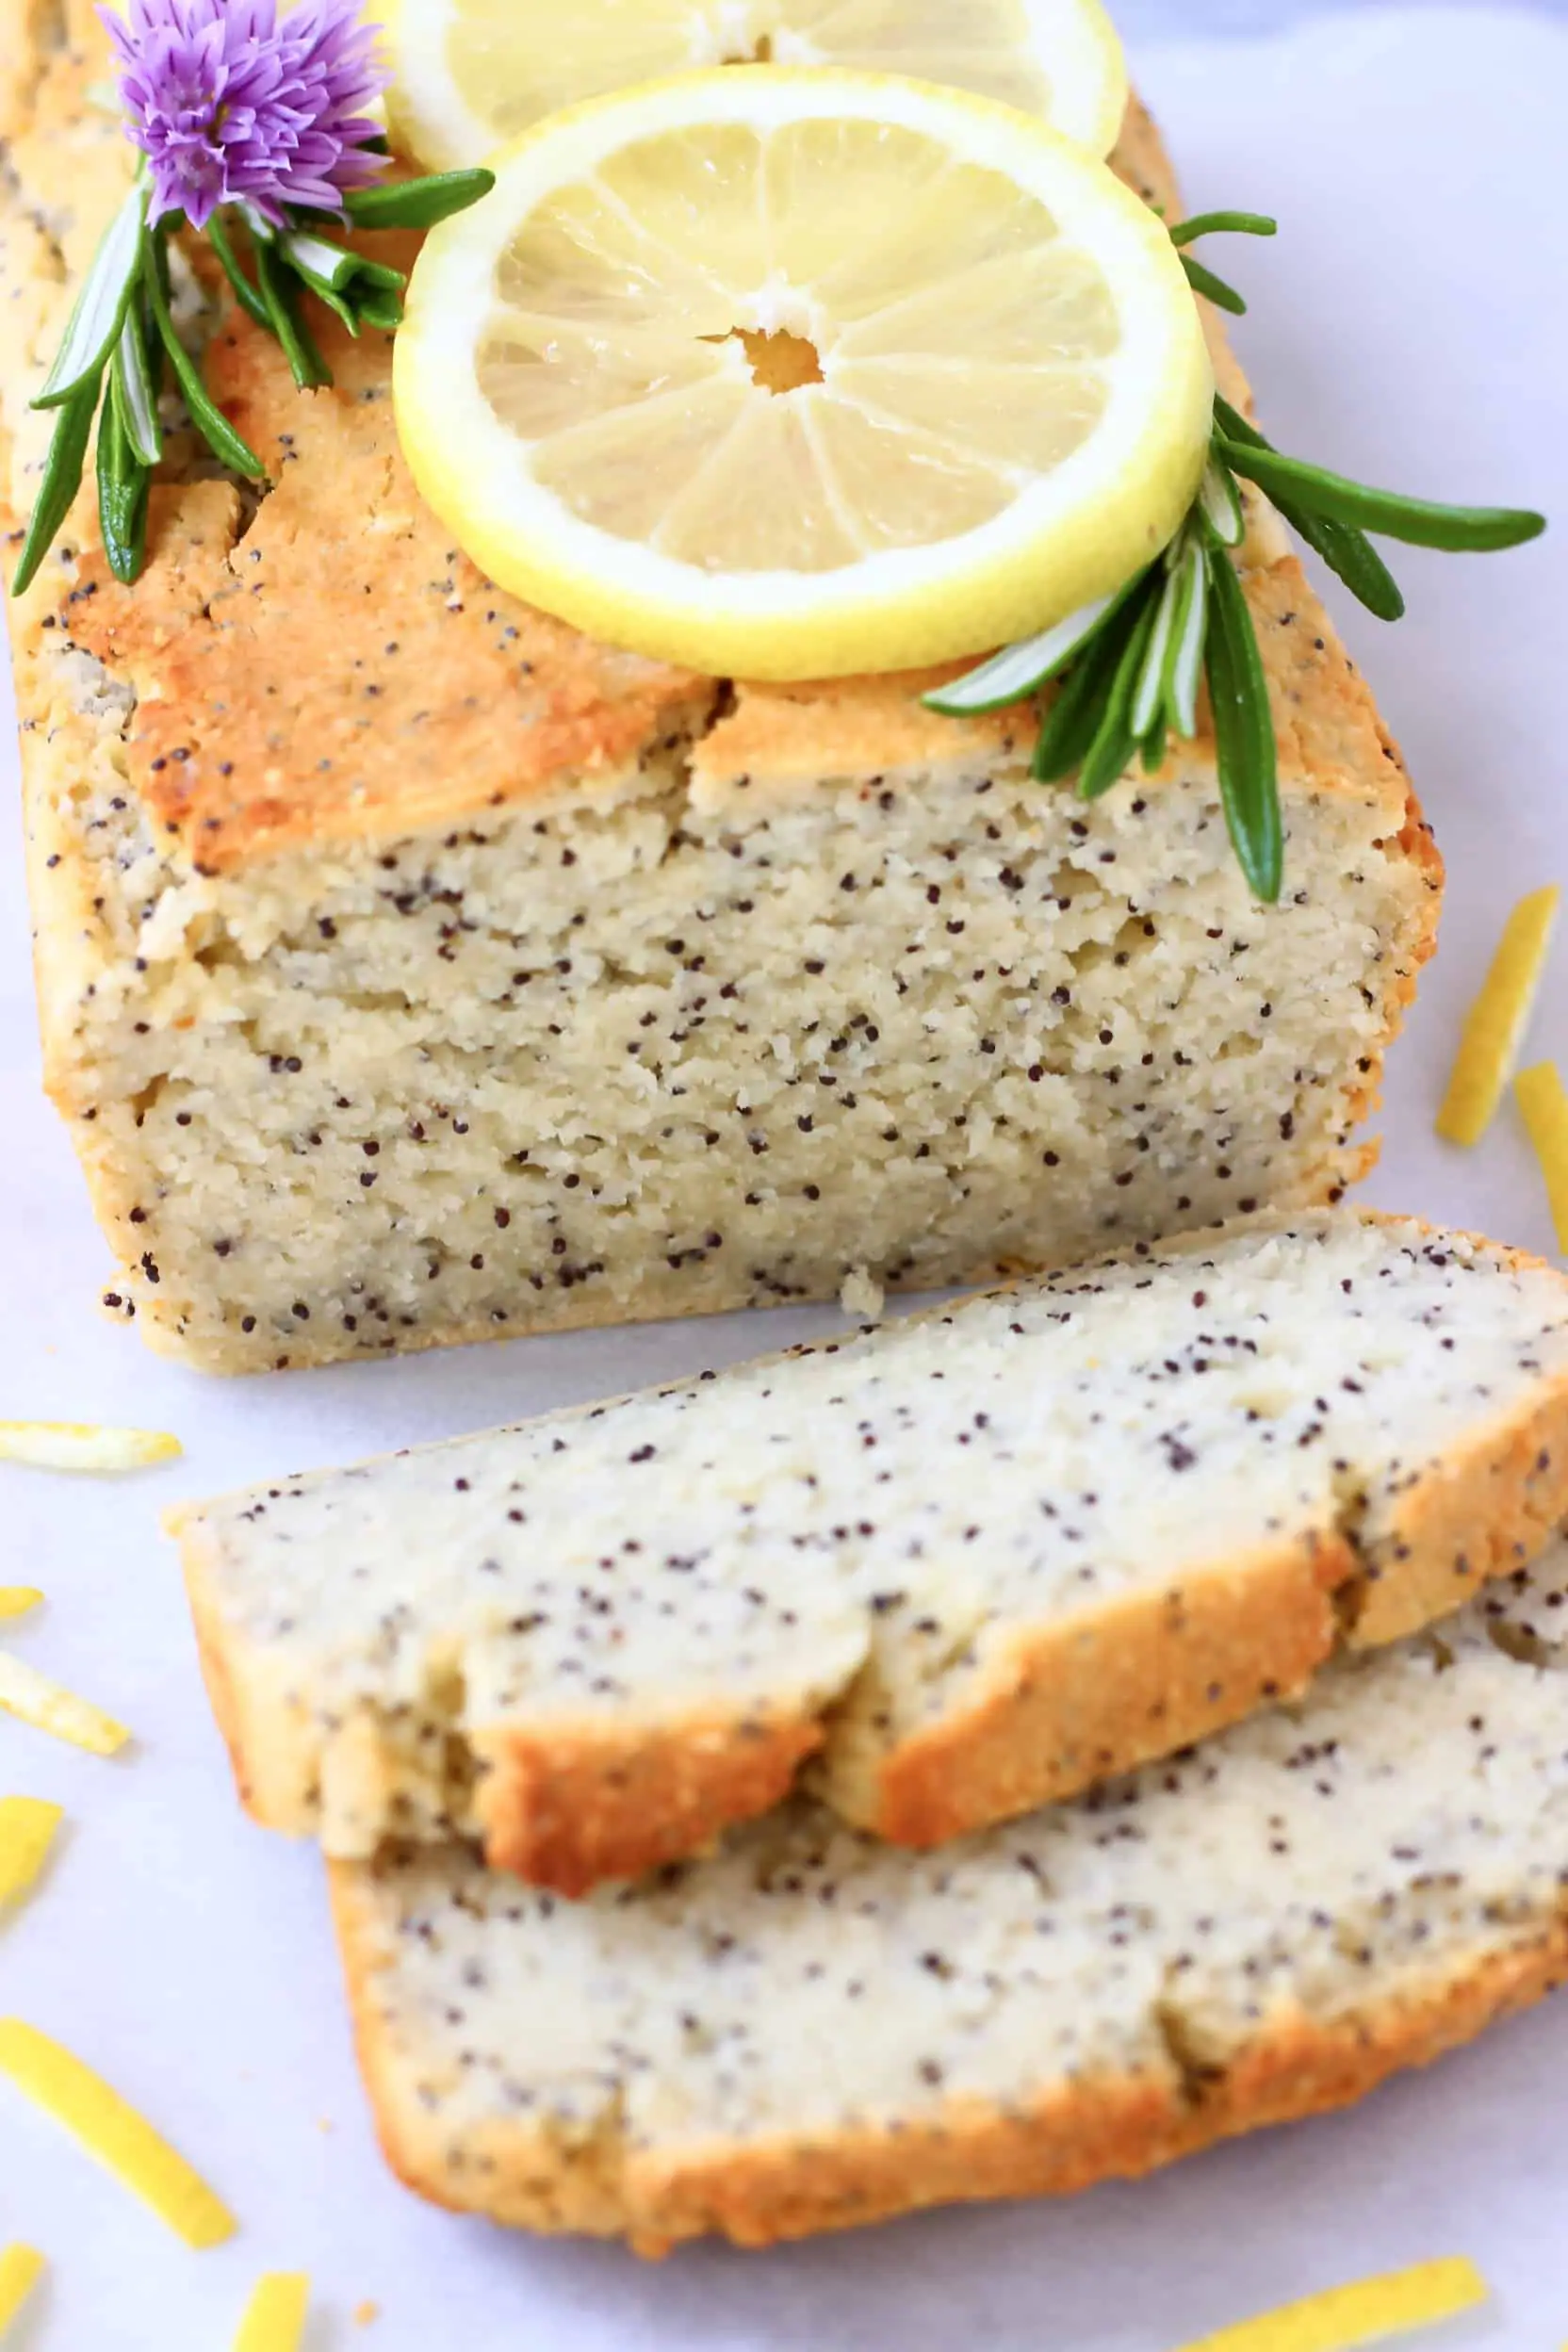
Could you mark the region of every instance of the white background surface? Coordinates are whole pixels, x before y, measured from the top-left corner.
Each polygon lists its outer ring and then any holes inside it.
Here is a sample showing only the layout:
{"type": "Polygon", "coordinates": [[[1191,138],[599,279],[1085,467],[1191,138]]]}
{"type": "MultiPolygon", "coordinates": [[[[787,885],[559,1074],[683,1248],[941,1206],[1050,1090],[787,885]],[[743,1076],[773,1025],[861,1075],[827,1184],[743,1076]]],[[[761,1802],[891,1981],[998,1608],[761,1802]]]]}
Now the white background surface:
{"type": "MultiPolygon", "coordinates": [[[[1367,0],[1113,0],[1115,16],[1130,44],[1135,42],[1144,47],[1156,42],[1235,34],[1272,35],[1305,19],[1335,12],[1364,17],[1374,12],[1367,0]]],[[[1568,19],[1568,0],[1520,0],[1521,5],[1556,19],[1568,19]]],[[[1449,0],[1407,0],[1407,4],[1428,8],[1447,7],[1449,0]]]]}
{"type": "MultiPolygon", "coordinates": [[[[1235,2146],[1149,2182],[1059,2206],[952,2213],[762,2257],[696,2249],[650,2270],[617,2250],[527,2242],[423,2210],[382,2172],[351,2068],[317,1861],[242,1822],[201,1693],[173,1557],[154,1521],[174,1496],[473,1428],[776,1344],[829,1318],[804,1315],[502,1346],[384,1365],[219,1385],[158,1364],[92,1309],[106,1264],[64,1137],[39,1097],[8,742],[0,849],[0,1414],[133,1419],[179,1431],[188,1458],[171,1470],[106,1489],[0,1466],[0,1578],[41,1583],[48,1611],[8,1632],[20,1653],[122,1714],[140,1735],[132,1756],[103,1764],[0,1720],[0,1790],[58,1798],[73,1821],[41,1897],[0,1933],[0,2005],[60,2034],[157,2117],[237,2207],[244,2232],[229,2248],[194,2256],[0,2085],[0,2239],[24,2235],[50,2254],[56,2275],[22,2352],[191,2352],[228,2344],[251,2278],[264,2267],[309,2266],[318,2285],[309,2352],[736,2352],[736,2348],[1157,2352],[1292,2295],[1437,2253],[1470,2251],[1495,2283],[1495,2310],[1444,2340],[1475,2352],[1552,2352],[1568,2338],[1568,1998],[1348,2115],[1235,2146]],[[362,2297],[384,2307],[367,2334],[350,2322],[362,2297]]],[[[1568,869],[1568,729],[1562,715],[1568,600],[1568,216],[1560,198],[1568,27],[1494,8],[1388,15],[1360,7],[1278,42],[1148,50],[1136,63],[1175,142],[1192,202],[1271,208],[1286,229],[1277,246],[1232,245],[1222,265],[1256,294],[1243,345],[1282,445],[1418,492],[1543,503],[1559,523],[1544,545],[1504,559],[1403,558],[1413,618],[1390,632],[1351,609],[1346,626],[1411,757],[1452,867],[1444,952],[1396,1064],[1377,1198],[1546,1249],[1551,1239],[1530,1160],[1509,1116],[1477,1155],[1446,1153],[1429,1134],[1454,1022],[1516,894],[1568,869]]],[[[1535,1037],[1568,1066],[1562,955],[1535,1037]]]]}

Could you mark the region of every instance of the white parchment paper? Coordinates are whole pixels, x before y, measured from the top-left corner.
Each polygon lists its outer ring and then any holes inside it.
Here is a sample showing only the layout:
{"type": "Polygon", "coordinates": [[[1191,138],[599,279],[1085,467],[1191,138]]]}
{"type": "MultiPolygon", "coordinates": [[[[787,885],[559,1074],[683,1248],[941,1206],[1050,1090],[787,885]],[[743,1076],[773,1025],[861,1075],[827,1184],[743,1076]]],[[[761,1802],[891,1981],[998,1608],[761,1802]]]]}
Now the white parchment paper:
{"type": "MultiPolygon", "coordinates": [[[[1495,2310],[1446,2340],[1490,2352],[1544,2352],[1568,2336],[1568,2001],[1350,2114],[1236,2146],[1139,2186],[1113,2187],[1069,2205],[956,2213],[762,2257],[698,2249],[649,2269],[615,2249],[531,2243],[427,2211],[395,2186],[377,2160],[351,2065],[317,1861],[242,1822],[200,1689],[173,1556],[154,1528],[162,1504],[266,1474],[464,1430],[778,1344],[833,1318],[801,1315],[519,1343],[373,1367],[219,1385],[158,1364],[92,1309],[106,1264],[66,1143],[39,1096],[9,739],[0,771],[0,1413],[154,1422],[180,1432],[188,1458],[171,1470],[106,1489],[0,1466],[0,1577],[43,1585],[48,1612],[7,1632],[21,1653],[123,1716],[140,1735],[135,1756],[106,1765],[0,1720],[0,1789],[60,1799],[73,1822],[41,1898],[0,1932],[0,2005],[58,2034],[150,2110],[235,2203],[245,2228],[233,2246],[195,2257],[0,2084],[0,2235],[39,2243],[57,2268],[23,2352],[204,2352],[228,2344],[252,2278],[264,2267],[309,2267],[318,2285],[309,2352],[1157,2352],[1284,2297],[1437,2253],[1470,2251],[1496,2284],[1495,2310]],[[351,2313],[369,2298],[382,2316],[363,2334],[351,2313]]],[[[1429,1125],[1457,1018],[1515,894],[1568,868],[1568,220],[1561,165],[1568,26],[1494,7],[1387,13],[1361,6],[1272,41],[1148,49],[1135,62],[1174,141],[1192,202],[1273,209],[1285,234],[1215,257],[1255,295],[1242,344],[1281,443],[1412,491],[1547,505],[1557,535],[1507,559],[1400,558],[1413,617],[1391,632],[1351,608],[1345,625],[1409,754],[1452,866],[1445,946],[1395,1067],[1375,1198],[1546,1248],[1551,1236],[1529,1156],[1511,1117],[1470,1157],[1435,1145],[1429,1125]]],[[[1564,950],[1536,1024],[1537,1047],[1568,1059],[1564,950]]]]}

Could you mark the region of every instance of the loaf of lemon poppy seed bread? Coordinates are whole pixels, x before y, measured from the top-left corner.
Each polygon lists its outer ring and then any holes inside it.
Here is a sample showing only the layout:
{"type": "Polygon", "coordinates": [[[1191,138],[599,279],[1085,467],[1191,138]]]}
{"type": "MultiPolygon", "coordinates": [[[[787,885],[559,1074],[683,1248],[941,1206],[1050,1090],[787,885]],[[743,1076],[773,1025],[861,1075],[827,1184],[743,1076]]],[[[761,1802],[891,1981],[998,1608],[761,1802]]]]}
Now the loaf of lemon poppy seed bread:
{"type": "Polygon", "coordinates": [[[1333,1667],[1307,1698],[1088,1796],[923,1856],[880,1846],[803,1802],[733,1835],[717,1856],[569,1905],[487,1870],[464,1848],[410,1848],[333,1870],[335,1903],[363,2069],[385,2154],[406,2183],[443,2204],[529,2229],[627,2236],[645,2254],[707,2232],[754,2246],[955,2200],[1066,2192],[1151,2168],[1235,2133],[1344,2104],[1554,1987],[1568,1970],[1568,1742],[1562,1734],[1568,1550],[1563,1544],[1431,1632],[1333,1667]]]}
{"type": "Polygon", "coordinates": [[[480,1837],[492,1861],[566,1894],[690,1854],[723,1826],[778,1801],[801,1766],[839,1812],[892,1840],[930,1845],[1179,1747],[1308,1682],[1337,1645],[1377,1646],[1445,1612],[1478,1582],[1527,1561],[1568,1512],[1568,1279],[1496,1246],[1348,1209],[1263,1217],[698,1380],[351,1469],[299,1477],[176,1515],[207,1679],[242,1789],[258,1820],[359,1856],[391,1835],[480,1837]]]}
{"type": "MultiPolygon", "coordinates": [[[[392,428],[387,340],[317,321],[336,388],[299,394],[275,344],[203,281],[179,286],[215,391],[269,466],[265,495],[235,487],[176,433],[153,499],[148,568],[133,591],[110,579],[85,496],[57,553],[11,612],[47,1084],[71,1130],[119,1268],[104,1297],[159,1347],[229,1372],[589,1324],[927,1285],[1054,1263],[1255,1207],[1332,1199],[1370,1157],[1355,1135],[1433,934],[1442,874],[1396,754],[1299,569],[1261,511],[1244,562],[1281,738],[1288,882],[1278,908],[1253,905],[1226,842],[1209,735],[1091,808],[1029,779],[1030,710],[957,724],[922,709],[911,678],[764,690],[686,675],[596,645],[496,590],[453,548],[409,482],[392,428]]],[[[0,519],[13,551],[37,486],[49,421],[25,411],[79,275],[133,160],[117,122],[85,95],[103,69],[103,34],[81,0],[54,12],[0,0],[0,519]]],[[[1117,162],[1150,200],[1175,199],[1148,120],[1133,114],[1117,162]]]]}

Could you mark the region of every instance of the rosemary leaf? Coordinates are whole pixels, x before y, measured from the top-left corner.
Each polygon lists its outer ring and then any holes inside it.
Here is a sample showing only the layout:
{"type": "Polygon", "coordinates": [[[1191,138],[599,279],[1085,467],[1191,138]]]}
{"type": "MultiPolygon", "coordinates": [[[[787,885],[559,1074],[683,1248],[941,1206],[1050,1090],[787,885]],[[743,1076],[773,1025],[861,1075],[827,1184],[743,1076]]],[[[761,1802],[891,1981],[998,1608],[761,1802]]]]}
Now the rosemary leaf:
{"type": "Polygon", "coordinates": [[[496,176],[485,169],[450,172],[405,182],[350,191],[345,199],[346,211],[355,226],[365,229],[426,229],[472,204],[493,189],[496,176]]]}
{"type": "Polygon", "coordinates": [[[1184,596],[1184,571],[1180,565],[1167,572],[1154,613],[1154,619],[1131,702],[1131,729],[1139,743],[1146,743],[1158,723],[1162,739],[1165,732],[1167,660],[1184,596]]]}
{"type": "Polygon", "coordinates": [[[301,315],[291,274],[281,267],[270,245],[259,245],[253,248],[258,278],[270,329],[282,347],[298,388],[321,387],[332,383],[332,374],[301,315]]]}
{"type": "MultiPolygon", "coordinates": [[[[1312,547],[1373,615],[1392,624],[1404,616],[1405,597],[1385,563],[1362,531],[1349,525],[1311,514],[1288,498],[1276,496],[1275,502],[1282,518],[1312,547]]],[[[1225,440],[1253,449],[1271,451],[1272,444],[1223,398],[1216,396],[1216,420],[1225,440]]]]}
{"type": "Polygon", "coordinates": [[[1183,252],[1180,255],[1182,265],[1194,290],[1208,299],[1215,306],[1234,316],[1245,316],[1248,307],[1244,298],[1225,282],[1188,253],[1183,252]]]}
{"type": "Polygon", "coordinates": [[[1107,694],[1136,620],[1133,600],[1126,598],[1089,640],[1064,680],[1043,721],[1031,770],[1037,781],[1058,781],[1079,767],[1098,732],[1107,694]]]}
{"type": "Polygon", "coordinates": [[[1250,887],[1266,905],[1277,902],[1282,882],[1283,842],[1277,775],[1277,744],[1262,657],[1241,583],[1227,553],[1215,547],[1206,556],[1212,619],[1207,634],[1207,669],[1213,711],[1221,797],[1231,838],[1250,887]]]}
{"type": "Polygon", "coordinates": [[[160,273],[150,259],[142,273],[156,327],[181,388],[191,420],[223,465],[253,480],[266,477],[263,463],[210,397],[203,382],[198,368],[183,345],[173,323],[160,273]]]}
{"type": "Polygon", "coordinates": [[[1224,439],[1256,449],[1267,449],[1272,447],[1258,429],[1220,394],[1216,393],[1214,406],[1215,420],[1224,439]]]}
{"type": "Polygon", "coordinates": [[[1180,574],[1182,601],[1168,648],[1163,700],[1178,734],[1189,741],[1197,734],[1197,704],[1208,623],[1208,569],[1201,543],[1196,534],[1189,537],[1180,574]]]}
{"type": "Polygon", "coordinates": [[[1372,488],[1307,463],[1250,446],[1222,442],[1226,461],[1274,497],[1282,495],[1302,511],[1413,544],[1448,551],[1494,551],[1514,547],[1539,536],[1546,528],[1544,516],[1531,511],[1491,508],[1466,508],[1412,498],[1372,488]]]}
{"type": "Polygon", "coordinates": [[[272,324],[267,304],[253,285],[239,261],[220,213],[215,211],[209,219],[206,234],[240,305],[256,324],[270,330],[272,324]]]}
{"type": "Polygon", "coordinates": [[[1309,514],[1283,498],[1274,501],[1282,517],[1321,558],[1366,609],[1384,622],[1394,623],[1402,618],[1407,608],[1404,596],[1383,559],[1364,533],[1352,526],[1309,514]]]}
{"type": "Polygon", "coordinates": [[[997,710],[1021,700],[1059,675],[1138,585],[1136,578],[1122,588],[1078,610],[1049,629],[1009,646],[967,675],[922,696],[923,705],[943,715],[961,716],[997,710]]]}
{"type": "Polygon", "coordinates": [[[72,506],[82,479],[86,451],[100,391],[100,378],[81,384],[68,400],[61,404],[53,434],[40,491],[11,584],[11,596],[20,596],[31,582],[72,506]]]}
{"type": "Polygon", "coordinates": [[[114,577],[129,586],[139,576],[144,556],[149,472],[128,441],[119,404],[112,397],[105,401],[99,417],[96,466],[100,523],[105,551],[114,577]]]}
{"type": "Polygon", "coordinates": [[[1217,446],[1210,457],[1200,491],[1200,508],[1217,539],[1228,548],[1238,548],[1246,538],[1246,519],[1241,498],[1233,474],[1217,446]]]}
{"type": "Polygon", "coordinates": [[[1169,233],[1172,241],[1179,249],[1209,234],[1239,234],[1261,237],[1272,237],[1278,234],[1278,221],[1273,218],[1250,212],[1221,210],[1189,218],[1171,226],[1169,233]]]}
{"type": "Polygon", "coordinates": [[[149,362],[139,302],[133,302],[126,311],[111,363],[110,390],[120,425],[129,449],[144,467],[155,466],[162,455],[162,432],[157,406],[157,397],[149,362]]]}
{"type": "Polygon", "coordinates": [[[1145,575],[1149,585],[1139,599],[1116,668],[1105,692],[1100,723],[1080,764],[1077,795],[1084,800],[1099,799],[1122,776],[1133,762],[1140,735],[1133,721],[1134,698],[1156,622],[1160,592],[1152,585],[1155,575],[1145,575]]]}
{"type": "Polygon", "coordinates": [[[139,180],[115,214],[102,238],[72,310],[65,335],[43,385],[30,404],[35,410],[62,405],[88,381],[97,382],[117,337],[141,268],[143,223],[147,200],[146,185],[139,180]]]}

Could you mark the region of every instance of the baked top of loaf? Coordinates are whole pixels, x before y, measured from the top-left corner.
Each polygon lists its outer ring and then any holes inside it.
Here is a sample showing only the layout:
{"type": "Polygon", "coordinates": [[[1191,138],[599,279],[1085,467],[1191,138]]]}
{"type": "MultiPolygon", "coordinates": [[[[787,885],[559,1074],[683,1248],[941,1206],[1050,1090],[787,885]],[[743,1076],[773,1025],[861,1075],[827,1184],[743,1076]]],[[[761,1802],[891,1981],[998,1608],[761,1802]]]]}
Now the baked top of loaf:
{"type": "MultiPolygon", "coordinates": [[[[269,466],[263,496],[211,478],[210,463],[177,438],[155,496],[147,572],[132,591],[114,582],[100,554],[90,493],[79,502],[61,559],[47,564],[15,617],[24,707],[57,699],[29,675],[40,655],[86,654],[128,697],[124,766],[142,806],[200,873],[226,872],[294,846],[395,836],[481,811],[612,787],[651,744],[697,727],[690,780],[697,798],[992,760],[1020,736],[1017,712],[958,724],[921,709],[917,692],[941,673],[718,694],[716,684],[596,644],[496,589],[463,557],[416,494],[398,449],[390,397],[390,338],[368,332],[356,343],[331,318],[318,326],[336,388],[301,395],[275,343],[208,284],[187,292],[209,310],[205,366],[215,395],[269,466]]],[[[14,533],[32,502],[49,423],[25,411],[93,244],[126,182],[134,155],[114,117],[83,95],[104,70],[106,42],[86,0],[70,0],[57,19],[22,0],[0,0],[0,137],[14,184],[0,201],[0,268],[8,326],[0,358],[0,522],[14,533]]],[[[1408,822],[1408,784],[1380,734],[1371,701],[1287,561],[1250,582],[1282,745],[1284,786],[1378,794],[1395,834],[1408,822]]],[[[1169,170],[1147,117],[1134,108],[1116,162],[1150,200],[1175,204],[1169,170]]],[[[1281,558],[1283,539],[1265,515],[1251,547],[1254,561],[1281,558]]],[[[1214,319],[1217,357],[1227,390],[1247,393],[1214,319]]],[[[406,261],[409,241],[365,239],[406,261]]]]}
{"type": "Polygon", "coordinates": [[[1560,1541],[1536,1567],[1493,1588],[1436,1631],[1334,1666],[1305,1701],[1258,1717],[1180,1758],[929,1856],[881,1847],[805,1803],[733,1835],[720,1854],[572,1906],[490,1872],[464,1850],[415,1850],[334,1870],[335,1900],[364,2069],[384,2148],[405,2181],[442,2202],[529,2228],[627,2234],[645,2253],[710,2230],[753,2245],[954,2199],[1068,2190],[1143,2170],[1227,2134],[1348,2101],[1398,2067],[1429,2059],[1557,1982],[1568,1962],[1568,1745],[1562,1734],[1568,1550],[1560,1541]]]}
{"type": "Polygon", "coordinates": [[[1480,1581],[1527,1560],[1568,1511],[1568,1279],[1490,1243],[1348,1210],[1247,1220],[701,1380],[339,1472],[315,1473],[197,1509],[177,1519],[210,1686],[257,1818],[355,1855],[394,1833],[482,1835],[493,1861],[564,1891],[661,1864],[778,1799],[808,1754],[813,1782],[842,1813],[893,1839],[923,1845],[1020,1811],[1187,1741],[1307,1681],[1338,1643],[1380,1644],[1446,1612],[1480,1581]]]}

